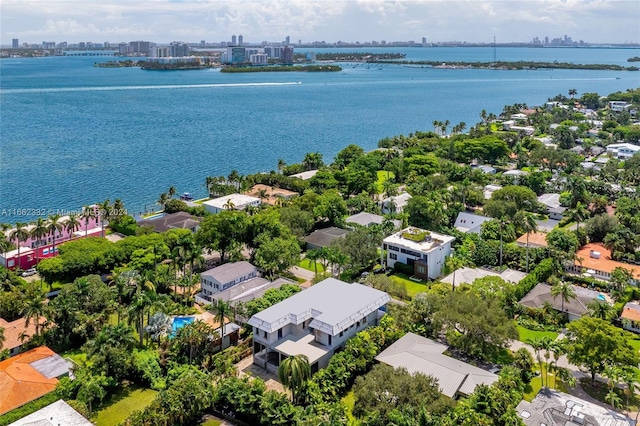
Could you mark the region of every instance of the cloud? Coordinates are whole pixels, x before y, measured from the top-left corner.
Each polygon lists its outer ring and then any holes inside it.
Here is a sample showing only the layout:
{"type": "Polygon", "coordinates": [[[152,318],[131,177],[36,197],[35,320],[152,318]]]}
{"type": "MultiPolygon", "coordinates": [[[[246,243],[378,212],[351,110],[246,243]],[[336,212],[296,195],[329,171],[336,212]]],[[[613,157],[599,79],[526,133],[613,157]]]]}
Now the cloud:
{"type": "Polygon", "coordinates": [[[569,33],[573,38],[594,42],[609,42],[640,41],[640,3],[635,0],[534,0],[530,1],[434,0],[395,1],[371,0],[129,0],[2,0],[0,43],[6,44],[14,36],[32,42],[47,40],[87,41],[95,36],[118,42],[143,37],[164,43],[179,37],[187,41],[209,40],[214,41],[229,40],[232,34],[243,34],[246,41],[259,42],[263,40],[278,41],[289,35],[294,39],[335,41],[394,40],[418,39],[426,35],[430,41],[460,40],[471,41],[490,41],[494,35],[505,41],[527,41],[536,36],[558,37],[569,33]]]}

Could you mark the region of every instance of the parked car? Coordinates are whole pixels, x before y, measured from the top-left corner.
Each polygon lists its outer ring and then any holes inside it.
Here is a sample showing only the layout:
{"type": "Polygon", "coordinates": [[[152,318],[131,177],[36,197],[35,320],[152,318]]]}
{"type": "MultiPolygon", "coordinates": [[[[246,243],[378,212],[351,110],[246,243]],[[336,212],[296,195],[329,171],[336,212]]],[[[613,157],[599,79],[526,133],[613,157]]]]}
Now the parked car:
{"type": "Polygon", "coordinates": [[[30,268],[22,272],[21,276],[24,277],[26,277],[31,276],[36,274],[37,272],[36,268],[30,268]]]}

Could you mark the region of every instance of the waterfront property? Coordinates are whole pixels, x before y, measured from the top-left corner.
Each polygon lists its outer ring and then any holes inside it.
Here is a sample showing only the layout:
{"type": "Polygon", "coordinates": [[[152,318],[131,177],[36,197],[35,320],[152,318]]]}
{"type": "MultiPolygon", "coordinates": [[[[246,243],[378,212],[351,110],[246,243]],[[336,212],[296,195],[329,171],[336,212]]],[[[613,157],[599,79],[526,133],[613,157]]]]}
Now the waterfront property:
{"type": "Polygon", "coordinates": [[[188,229],[195,233],[199,228],[201,218],[198,218],[186,212],[178,212],[170,214],[166,214],[158,218],[148,219],[144,219],[137,222],[140,227],[147,226],[151,227],[156,232],[165,232],[171,229],[188,229]]]}
{"type": "Polygon", "coordinates": [[[636,422],[622,414],[604,407],[565,393],[544,387],[531,402],[521,401],[515,409],[526,426],[557,425],[620,426],[634,426],[636,422]]]}
{"type": "Polygon", "coordinates": [[[250,206],[258,207],[261,203],[261,199],[247,195],[235,193],[229,195],[209,200],[202,203],[206,210],[212,214],[216,214],[224,210],[243,210],[250,206]]]}
{"type": "Polygon", "coordinates": [[[245,194],[253,197],[260,198],[262,202],[270,205],[274,205],[278,204],[280,200],[289,200],[294,197],[300,195],[296,192],[281,188],[276,188],[272,186],[261,184],[256,184],[248,191],[245,194]],[[267,197],[260,197],[263,190],[263,194],[267,197]]]}
{"type": "Polygon", "coordinates": [[[356,283],[351,284],[332,278],[328,278],[315,285],[292,296],[254,315],[247,323],[253,327],[253,342],[254,363],[269,371],[276,372],[282,360],[290,356],[303,354],[307,356],[313,373],[327,366],[332,355],[344,345],[346,341],[360,331],[368,327],[377,325],[390,298],[387,293],[356,283]]]}
{"type": "Polygon", "coordinates": [[[290,175],[290,177],[297,178],[303,180],[308,180],[315,176],[317,174],[318,170],[311,170],[299,173],[290,175]]]}
{"type": "Polygon", "coordinates": [[[68,374],[72,365],[46,346],[41,346],[0,362],[0,415],[19,407],[55,390],[59,378],[68,374]]]}
{"type": "Polygon", "coordinates": [[[445,258],[451,254],[451,243],[456,239],[454,237],[425,230],[413,227],[410,227],[386,237],[383,241],[383,248],[387,253],[387,267],[393,268],[396,262],[400,262],[414,268],[414,276],[421,279],[435,279],[439,277],[445,262],[445,258]]]}
{"type": "Polygon", "coordinates": [[[404,368],[411,374],[422,374],[436,378],[441,393],[451,398],[470,395],[478,385],[485,385],[489,386],[498,380],[498,376],[494,374],[446,355],[443,353],[448,350],[448,346],[427,338],[411,333],[407,333],[378,355],[375,359],[394,368],[404,368]]]}
{"type": "Polygon", "coordinates": [[[90,236],[101,236],[103,231],[103,225],[99,205],[92,205],[85,208],[93,211],[84,215],[85,209],[78,213],[79,226],[74,229],[67,229],[65,224],[69,221],[69,216],[64,216],[60,217],[59,222],[62,226],[60,230],[55,232],[55,234],[49,233],[42,237],[38,238],[31,235],[31,231],[35,228],[35,224],[28,224],[23,228],[28,235],[24,240],[17,241],[10,237],[15,228],[5,231],[5,237],[20,248],[5,252],[0,252],[0,265],[9,269],[15,269],[19,268],[23,270],[33,267],[42,259],[55,256],[57,254],[59,245],[70,240],[90,236]]]}

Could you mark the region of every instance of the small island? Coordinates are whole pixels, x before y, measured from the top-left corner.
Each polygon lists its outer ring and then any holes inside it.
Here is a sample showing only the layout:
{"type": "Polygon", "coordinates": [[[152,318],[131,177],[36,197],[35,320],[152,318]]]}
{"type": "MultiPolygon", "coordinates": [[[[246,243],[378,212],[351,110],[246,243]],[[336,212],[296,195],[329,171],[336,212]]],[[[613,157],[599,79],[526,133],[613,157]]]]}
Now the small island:
{"type": "Polygon", "coordinates": [[[626,67],[613,64],[579,64],[559,62],[555,61],[551,62],[520,61],[511,62],[507,61],[487,62],[456,62],[434,61],[405,61],[373,60],[369,62],[409,65],[419,65],[430,66],[435,68],[458,69],[462,69],[466,68],[473,69],[523,70],[548,69],[566,69],[589,70],[635,71],[640,69],[635,66],[626,67]]]}
{"type": "Polygon", "coordinates": [[[640,62],[640,58],[639,56],[636,56],[632,57],[628,59],[627,58],[627,62],[640,62]]]}
{"type": "Polygon", "coordinates": [[[227,66],[222,68],[220,72],[227,73],[240,73],[263,72],[333,72],[342,71],[342,67],[335,65],[303,65],[299,66],[289,65],[283,65],[279,66],[227,66]]]}

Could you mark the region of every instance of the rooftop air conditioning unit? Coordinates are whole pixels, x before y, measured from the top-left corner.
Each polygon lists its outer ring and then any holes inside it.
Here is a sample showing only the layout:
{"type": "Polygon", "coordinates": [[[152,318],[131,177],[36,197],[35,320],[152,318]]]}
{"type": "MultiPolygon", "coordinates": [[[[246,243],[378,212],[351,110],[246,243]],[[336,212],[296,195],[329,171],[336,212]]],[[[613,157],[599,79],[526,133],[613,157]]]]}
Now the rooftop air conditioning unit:
{"type": "Polygon", "coordinates": [[[601,253],[599,251],[591,250],[590,251],[590,256],[591,258],[600,259],[601,253]]]}

